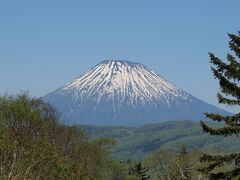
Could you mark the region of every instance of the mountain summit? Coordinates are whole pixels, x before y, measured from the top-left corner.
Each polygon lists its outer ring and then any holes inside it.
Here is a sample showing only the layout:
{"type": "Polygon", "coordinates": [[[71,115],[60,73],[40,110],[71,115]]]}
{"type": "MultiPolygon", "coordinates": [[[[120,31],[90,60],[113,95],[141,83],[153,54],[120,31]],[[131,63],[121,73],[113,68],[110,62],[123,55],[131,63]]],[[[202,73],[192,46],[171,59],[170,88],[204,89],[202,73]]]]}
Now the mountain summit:
{"type": "Polygon", "coordinates": [[[203,112],[215,112],[227,114],[227,112],[204,102],[194,97],[188,93],[178,88],[142,64],[127,61],[109,60],[105,60],[86,72],[84,74],[42,98],[55,106],[63,115],[64,119],[70,124],[83,124],[106,125],[119,125],[134,126],[159,122],[165,120],[198,120],[204,117],[203,112]]]}

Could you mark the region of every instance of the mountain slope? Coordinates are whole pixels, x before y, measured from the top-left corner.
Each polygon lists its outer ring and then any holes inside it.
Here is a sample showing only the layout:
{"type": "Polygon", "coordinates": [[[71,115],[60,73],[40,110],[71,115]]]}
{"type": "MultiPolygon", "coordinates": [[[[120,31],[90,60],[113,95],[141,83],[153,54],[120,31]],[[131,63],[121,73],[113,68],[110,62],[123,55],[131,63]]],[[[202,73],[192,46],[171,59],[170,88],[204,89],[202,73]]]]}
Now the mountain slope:
{"type": "Polygon", "coordinates": [[[64,118],[70,124],[75,124],[79,123],[83,124],[106,125],[125,125],[136,126],[151,123],[155,123],[164,120],[198,120],[204,117],[203,112],[213,112],[228,113],[224,111],[206,103],[196,98],[172,84],[142,64],[125,61],[103,61],[79,77],[68,83],[62,87],[46,95],[43,99],[51,103],[63,114],[64,118]]]}
{"type": "MultiPolygon", "coordinates": [[[[184,144],[190,149],[194,149],[202,151],[208,151],[212,152],[217,151],[222,151],[227,152],[238,151],[240,147],[240,140],[237,136],[225,137],[212,136],[208,134],[203,132],[199,122],[187,121],[168,121],[155,124],[142,126],[137,128],[133,127],[122,127],[100,126],[87,126],[82,125],[76,126],[85,132],[89,137],[93,139],[103,137],[111,137],[117,141],[117,143],[113,150],[113,157],[117,159],[125,160],[130,159],[143,159],[147,155],[156,150],[160,148],[168,150],[177,151],[180,145],[184,144]]],[[[219,123],[208,122],[212,127],[221,126],[219,123]]]]}

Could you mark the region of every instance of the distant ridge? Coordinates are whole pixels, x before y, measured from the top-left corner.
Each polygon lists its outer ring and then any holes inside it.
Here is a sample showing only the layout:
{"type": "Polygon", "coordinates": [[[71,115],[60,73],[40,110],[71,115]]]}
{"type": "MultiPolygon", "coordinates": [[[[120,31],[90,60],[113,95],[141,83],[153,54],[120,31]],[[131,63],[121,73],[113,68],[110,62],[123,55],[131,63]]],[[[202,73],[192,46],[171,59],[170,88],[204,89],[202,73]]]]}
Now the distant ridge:
{"type": "MultiPolygon", "coordinates": [[[[240,140],[238,136],[224,137],[212,136],[206,133],[204,133],[199,122],[187,121],[167,121],[155,124],[151,124],[140,127],[121,127],[98,126],[80,125],[76,127],[84,131],[90,139],[110,137],[116,140],[117,142],[113,149],[113,158],[121,160],[126,160],[130,159],[135,160],[141,160],[148,155],[154,151],[158,149],[163,149],[169,151],[173,151],[177,152],[180,145],[185,144],[189,150],[197,150],[202,152],[206,151],[215,152],[215,151],[228,152],[238,151],[240,148],[240,140]]],[[[209,122],[212,127],[217,127],[222,126],[217,123],[209,122]]]]}
{"type": "Polygon", "coordinates": [[[203,112],[216,112],[225,114],[229,113],[214,106],[204,102],[198,99],[186,92],[180,89],[142,64],[123,60],[104,60],[77,78],[58,89],[50,93],[43,97],[44,100],[49,102],[55,106],[63,115],[67,123],[72,124],[107,125],[114,125],[137,126],[152,123],[156,123],[165,120],[199,120],[204,118],[203,112]]]}

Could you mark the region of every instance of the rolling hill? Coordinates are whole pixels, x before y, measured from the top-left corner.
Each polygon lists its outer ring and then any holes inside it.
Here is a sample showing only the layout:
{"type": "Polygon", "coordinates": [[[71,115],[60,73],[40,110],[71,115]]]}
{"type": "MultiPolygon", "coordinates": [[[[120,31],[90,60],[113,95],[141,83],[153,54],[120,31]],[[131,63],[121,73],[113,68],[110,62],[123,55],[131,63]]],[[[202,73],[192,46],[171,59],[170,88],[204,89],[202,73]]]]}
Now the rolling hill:
{"type": "MultiPolygon", "coordinates": [[[[81,125],[77,127],[85,132],[90,138],[107,137],[111,137],[117,141],[117,144],[113,150],[113,154],[114,158],[119,159],[141,159],[150,153],[160,148],[169,150],[174,151],[178,149],[179,145],[184,144],[190,149],[195,149],[203,151],[238,151],[240,148],[240,138],[235,136],[229,137],[223,137],[211,136],[203,132],[200,126],[199,122],[187,121],[167,121],[156,124],[152,124],[141,127],[129,127],[93,126],[89,126],[81,125]]],[[[220,124],[212,123],[211,121],[210,125],[217,127],[220,124]]]]}

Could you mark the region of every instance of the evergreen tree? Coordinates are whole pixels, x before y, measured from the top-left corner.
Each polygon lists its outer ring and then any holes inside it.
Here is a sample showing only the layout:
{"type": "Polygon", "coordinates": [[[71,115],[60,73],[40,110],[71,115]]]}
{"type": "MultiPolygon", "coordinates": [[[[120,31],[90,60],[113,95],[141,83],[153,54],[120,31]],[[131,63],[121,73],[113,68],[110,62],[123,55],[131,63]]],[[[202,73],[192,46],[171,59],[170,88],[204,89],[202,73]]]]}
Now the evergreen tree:
{"type": "Polygon", "coordinates": [[[138,177],[142,179],[140,180],[148,180],[150,177],[148,174],[149,169],[143,167],[141,163],[141,162],[137,163],[136,163],[133,168],[131,166],[130,169],[130,174],[133,175],[137,176],[138,177]]]}
{"type": "MultiPolygon", "coordinates": [[[[227,61],[224,61],[217,57],[213,54],[209,52],[210,61],[213,65],[211,69],[215,78],[219,80],[220,91],[217,95],[219,103],[229,105],[229,106],[240,105],[240,61],[240,32],[238,32],[238,35],[232,34],[228,34],[230,39],[229,44],[230,49],[234,52],[235,55],[227,54],[227,61]]],[[[203,155],[199,161],[208,163],[208,165],[200,169],[200,171],[208,175],[210,179],[227,179],[240,178],[240,153],[230,153],[232,154],[210,155],[203,155]]],[[[207,117],[215,121],[219,122],[223,122],[226,126],[219,128],[213,128],[201,121],[201,124],[203,131],[208,133],[211,135],[217,135],[226,137],[233,135],[238,135],[240,132],[240,113],[233,115],[228,115],[226,116],[214,113],[205,113],[207,117]]]]}

